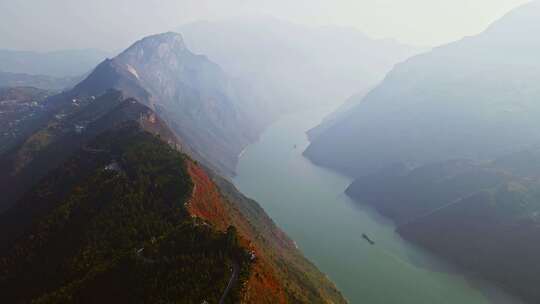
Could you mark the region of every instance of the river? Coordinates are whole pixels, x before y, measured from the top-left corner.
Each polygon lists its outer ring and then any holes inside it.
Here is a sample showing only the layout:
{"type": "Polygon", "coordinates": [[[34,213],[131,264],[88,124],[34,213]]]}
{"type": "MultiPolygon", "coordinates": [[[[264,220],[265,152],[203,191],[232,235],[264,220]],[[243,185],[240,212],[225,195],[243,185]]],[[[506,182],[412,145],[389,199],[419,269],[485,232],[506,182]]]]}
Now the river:
{"type": "Polygon", "coordinates": [[[393,223],[366,206],[351,201],[343,192],[350,183],[350,179],[334,172],[314,165],[301,155],[308,144],[305,132],[316,125],[330,112],[328,107],[285,116],[268,128],[257,142],[249,146],[241,156],[234,183],[246,195],[258,201],[279,226],[296,242],[305,255],[327,274],[351,303],[384,304],[446,304],[521,303],[499,290],[480,280],[464,277],[460,272],[424,250],[403,240],[395,231],[393,223]],[[372,246],[361,237],[363,232],[376,242],[372,246]]]}

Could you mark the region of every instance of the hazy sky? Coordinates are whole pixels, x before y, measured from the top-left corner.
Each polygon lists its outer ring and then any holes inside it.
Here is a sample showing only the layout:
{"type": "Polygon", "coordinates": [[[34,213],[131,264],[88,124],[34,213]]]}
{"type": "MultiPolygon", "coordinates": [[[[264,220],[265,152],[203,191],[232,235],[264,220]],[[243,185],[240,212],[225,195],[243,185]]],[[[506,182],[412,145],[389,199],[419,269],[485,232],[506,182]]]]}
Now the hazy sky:
{"type": "Polygon", "coordinates": [[[299,23],[313,25],[339,25],[352,26],[373,37],[386,38],[394,38],[403,42],[417,45],[432,46],[455,40],[481,31],[492,22],[513,8],[529,1],[525,0],[267,0],[263,1],[259,0],[0,0],[0,48],[43,50],[70,48],[98,48],[110,50],[122,49],[144,35],[161,32],[176,28],[180,24],[199,19],[212,19],[257,13],[267,14],[299,23]]]}

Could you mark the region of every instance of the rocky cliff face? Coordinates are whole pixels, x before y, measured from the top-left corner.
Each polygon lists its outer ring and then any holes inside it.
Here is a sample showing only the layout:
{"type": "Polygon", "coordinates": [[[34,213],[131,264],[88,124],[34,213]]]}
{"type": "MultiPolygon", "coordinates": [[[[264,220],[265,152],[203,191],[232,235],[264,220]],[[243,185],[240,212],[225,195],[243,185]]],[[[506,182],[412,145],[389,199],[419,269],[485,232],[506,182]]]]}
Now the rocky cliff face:
{"type": "Polygon", "coordinates": [[[127,96],[135,97],[156,112],[182,140],[186,151],[209,166],[227,175],[233,174],[238,155],[245,146],[256,138],[263,125],[251,119],[246,106],[248,101],[235,91],[228,76],[220,67],[203,56],[194,54],[186,47],[181,36],[175,33],[166,33],[145,38],[135,43],[118,56],[99,65],[92,74],[74,89],[75,94],[98,95],[107,89],[114,88],[121,91],[127,96]]]}

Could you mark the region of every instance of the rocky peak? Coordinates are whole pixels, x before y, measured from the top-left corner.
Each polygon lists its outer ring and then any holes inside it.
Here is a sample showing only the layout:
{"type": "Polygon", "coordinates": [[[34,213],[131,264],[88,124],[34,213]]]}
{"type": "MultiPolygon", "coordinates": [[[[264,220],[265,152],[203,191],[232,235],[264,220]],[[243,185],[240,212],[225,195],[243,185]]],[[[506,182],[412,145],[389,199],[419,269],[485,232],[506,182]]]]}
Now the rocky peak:
{"type": "Polygon", "coordinates": [[[163,52],[167,50],[176,51],[181,51],[187,49],[181,34],[173,32],[167,32],[165,33],[157,34],[145,37],[143,39],[139,40],[132,44],[129,48],[125,50],[122,54],[127,54],[136,51],[141,50],[146,51],[155,52],[155,50],[160,50],[157,52],[163,52]]]}
{"type": "Polygon", "coordinates": [[[194,54],[187,48],[180,34],[169,32],[147,37],[136,42],[115,58],[103,62],[80,84],[74,89],[74,95],[98,96],[110,88],[121,91],[125,97],[133,97],[156,112],[156,116],[164,121],[182,141],[184,146],[194,158],[201,160],[208,166],[226,174],[232,173],[238,155],[245,145],[254,140],[260,126],[252,120],[245,109],[245,100],[235,89],[230,78],[220,66],[207,59],[206,56],[194,54]]]}
{"type": "Polygon", "coordinates": [[[117,57],[116,59],[128,63],[140,63],[157,62],[157,61],[170,64],[177,65],[177,62],[170,62],[175,59],[180,55],[185,54],[192,54],[187,48],[181,35],[173,32],[168,32],[166,33],[158,34],[146,37],[136,42],[117,57]]]}

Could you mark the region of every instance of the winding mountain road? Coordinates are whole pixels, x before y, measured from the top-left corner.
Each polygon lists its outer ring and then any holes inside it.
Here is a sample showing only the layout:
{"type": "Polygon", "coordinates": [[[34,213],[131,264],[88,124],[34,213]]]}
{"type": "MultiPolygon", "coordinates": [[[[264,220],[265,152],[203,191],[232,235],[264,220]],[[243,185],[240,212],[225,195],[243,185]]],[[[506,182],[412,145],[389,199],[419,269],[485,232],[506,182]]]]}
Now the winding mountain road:
{"type": "Polygon", "coordinates": [[[219,302],[219,304],[224,304],[228,294],[233,286],[238,280],[240,268],[238,263],[235,261],[233,261],[233,270],[229,281],[227,286],[224,291],[222,296],[219,302]]]}

